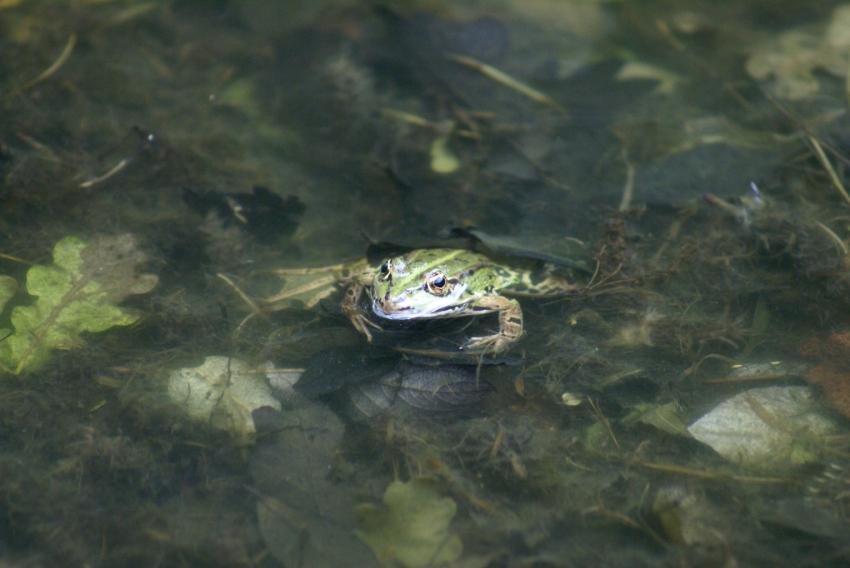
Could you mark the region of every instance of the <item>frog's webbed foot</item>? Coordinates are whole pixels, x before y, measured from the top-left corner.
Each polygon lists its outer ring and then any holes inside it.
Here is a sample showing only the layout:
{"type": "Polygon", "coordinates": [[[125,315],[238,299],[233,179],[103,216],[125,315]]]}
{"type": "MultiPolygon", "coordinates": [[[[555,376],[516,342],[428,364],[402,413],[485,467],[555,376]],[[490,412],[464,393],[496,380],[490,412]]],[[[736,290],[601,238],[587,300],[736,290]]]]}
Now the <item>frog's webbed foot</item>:
{"type": "Polygon", "coordinates": [[[347,314],[348,318],[355,329],[366,337],[367,341],[371,343],[372,339],[372,334],[369,328],[373,328],[380,331],[382,328],[377,324],[370,320],[360,312],[356,314],[347,314]]]}
{"type": "Polygon", "coordinates": [[[355,281],[346,289],[341,306],[343,312],[357,331],[365,336],[368,342],[372,341],[371,327],[380,331],[380,326],[368,319],[364,314],[359,304],[365,286],[360,282],[355,281]]]}
{"type": "Polygon", "coordinates": [[[499,317],[499,332],[489,336],[471,337],[461,348],[468,351],[496,353],[503,352],[516,342],[523,335],[523,315],[518,301],[500,296],[489,296],[476,301],[476,307],[498,311],[499,317]]]}

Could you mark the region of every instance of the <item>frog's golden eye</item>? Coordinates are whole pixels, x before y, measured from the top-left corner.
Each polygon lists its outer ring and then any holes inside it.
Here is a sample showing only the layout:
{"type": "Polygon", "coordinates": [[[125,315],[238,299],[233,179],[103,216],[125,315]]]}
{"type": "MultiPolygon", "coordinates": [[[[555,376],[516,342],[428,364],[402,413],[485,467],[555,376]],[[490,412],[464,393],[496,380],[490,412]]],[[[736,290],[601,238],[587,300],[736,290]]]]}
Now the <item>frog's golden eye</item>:
{"type": "Polygon", "coordinates": [[[389,260],[387,260],[382,263],[379,270],[380,272],[380,278],[385,281],[389,279],[391,275],[390,274],[391,264],[389,260]]]}
{"type": "Polygon", "coordinates": [[[445,276],[442,272],[435,272],[428,276],[427,287],[429,292],[436,295],[445,295],[448,291],[447,280],[445,276]]]}

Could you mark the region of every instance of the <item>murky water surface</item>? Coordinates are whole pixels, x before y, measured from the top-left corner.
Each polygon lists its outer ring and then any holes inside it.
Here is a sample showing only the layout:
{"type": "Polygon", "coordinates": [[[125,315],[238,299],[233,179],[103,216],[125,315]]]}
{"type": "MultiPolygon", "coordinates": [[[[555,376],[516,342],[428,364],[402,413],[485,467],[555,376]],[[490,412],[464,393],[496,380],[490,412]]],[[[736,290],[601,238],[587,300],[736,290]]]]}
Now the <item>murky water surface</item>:
{"type": "MultiPolygon", "coordinates": [[[[823,2],[410,1],[393,3],[228,1],[0,0],[0,564],[20,566],[726,566],[844,566],[850,559],[850,198],[849,194],[850,4],[823,2]],[[369,294],[383,278],[397,280],[432,248],[455,249],[453,264],[437,263],[449,286],[466,285],[477,301],[459,307],[467,316],[488,302],[508,315],[388,321],[371,314],[369,294]],[[547,297],[512,297],[502,281],[485,281],[487,271],[524,277],[524,286],[561,282],[547,297]],[[499,352],[463,349],[470,338],[499,334],[499,352]],[[485,269],[472,250],[495,263],[485,269]]],[[[426,273],[422,292],[443,297],[437,274],[426,273]]]]}

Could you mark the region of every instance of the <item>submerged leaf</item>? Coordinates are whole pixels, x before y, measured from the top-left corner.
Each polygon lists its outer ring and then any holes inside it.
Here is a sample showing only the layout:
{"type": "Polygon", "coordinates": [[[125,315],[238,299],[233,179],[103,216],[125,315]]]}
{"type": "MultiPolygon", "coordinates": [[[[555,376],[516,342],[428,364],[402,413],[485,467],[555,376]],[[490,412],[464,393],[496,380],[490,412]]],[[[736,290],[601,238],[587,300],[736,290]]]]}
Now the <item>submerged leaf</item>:
{"type": "Polygon", "coordinates": [[[18,289],[17,281],[13,278],[4,275],[0,275],[0,313],[4,309],[9,300],[15,295],[18,289]]]}
{"type": "Polygon", "coordinates": [[[624,64],[618,72],[616,77],[619,81],[640,80],[655,80],[658,84],[654,92],[661,94],[670,94],[674,91],[682,79],[679,75],[662,67],[642,62],[632,61],[624,64]]]}
{"type": "Polygon", "coordinates": [[[266,405],[279,411],[281,407],[280,402],[273,397],[270,389],[260,371],[253,369],[246,363],[237,359],[221,356],[210,356],[205,359],[203,364],[194,368],[185,368],[174,371],[169,378],[168,393],[172,400],[183,407],[189,416],[200,421],[208,421],[215,428],[228,431],[246,440],[251,440],[256,430],[251,412],[266,405]]]}
{"type": "Polygon", "coordinates": [[[836,430],[835,422],[822,413],[808,387],[765,387],[745,391],[723,402],[693,424],[688,429],[694,438],[709,446],[725,458],[743,465],[766,468],[798,465],[811,462],[818,457],[819,446],[828,434],[836,430]]]}
{"type": "Polygon", "coordinates": [[[257,445],[251,455],[251,471],[255,490],[261,496],[257,504],[259,529],[271,554],[286,567],[320,567],[355,566],[366,568],[378,565],[370,549],[355,536],[352,530],[355,523],[354,507],[357,497],[350,480],[341,483],[334,471],[340,461],[345,426],[335,413],[324,405],[293,397],[282,414],[265,408],[252,414],[258,430],[257,445]]]}
{"type": "Polygon", "coordinates": [[[37,265],[28,270],[26,283],[27,293],[38,298],[33,304],[15,307],[10,315],[14,333],[0,345],[0,361],[7,369],[19,374],[33,369],[45,362],[53,349],[73,349],[83,344],[82,332],[101,332],[115,326],[135,324],[139,316],[130,310],[114,305],[128,296],[149,292],[157,283],[157,277],[149,274],[137,274],[137,268],[147,257],[137,249],[134,237],[130,235],[97,237],[88,243],[74,237],[65,237],[54,246],[52,266],[37,265]]]}
{"type": "Polygon", "coordinates": [[[367,543],[382,561],[395,561],[409,568],[437,565],[453,561],[459,557],[462,551],[462,543],[459,537],[449,533],[449,525],[457,510],[456,503],[450,498],[440,496],[431,483],[425,480],[420,479],[407,482],[394,481],[387,487],[383,498],[384,504],[381,508],[372,504],[361,504],[357,509],[361,529],[356,532],[360,539],[367,543]]]}
{"type": "Polygon", "coordinates": [[[673,401],[662,405],[655,405],[647,403],[638,404],[634,408],[623,420],[623,424],[630,425],[637,423],[647,424],[654,427],[664,432],[675,435],[689,437],[690,435],[687,430],[687,425],[682,417],[682,412],[681,408],[677,402],[673,401]]]}
{"type": "Polygon", "coordinates": [[[850,35],[847,30],[850,26],[850,6],[840,6],[834,10],[831,21],[824,32],[822,28],[804,27],[791,30],[781,34],[758,46],[749,57],[746,66],[748,73],[756,79],[763,80],[773,77],[773,90],[776,95],[792,100],[801,100],[813,97],[820,90],[820,83],[815,72],[824,71],[839,77],[846,77],[850,58],[850,35]]]}
{"type": "Polygon", "coordinates": [[[431,162],[431,169],[435,172],[441,174],[450,174],[455,172],[460,166],[460,159],[454,154],[449,146],[450,132],[439,136],[434,140],[430,148],[431,162]]]}

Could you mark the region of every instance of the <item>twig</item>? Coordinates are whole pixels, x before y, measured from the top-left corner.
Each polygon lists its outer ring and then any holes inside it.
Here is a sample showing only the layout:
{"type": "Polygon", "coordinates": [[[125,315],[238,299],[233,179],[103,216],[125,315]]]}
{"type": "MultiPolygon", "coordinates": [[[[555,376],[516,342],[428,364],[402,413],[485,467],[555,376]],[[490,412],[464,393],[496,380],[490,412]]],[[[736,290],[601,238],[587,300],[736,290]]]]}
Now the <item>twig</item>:
{"type": "Polygon", "coordinates": [[[100,176],[87,180],[79,184],[79,187],[85,189],[92,187],[109,179],[121,171],[128,165],[129,161],[126,158],[121,160],[113,167],[105,173],[100,176]]]}
{"type": "Polygon", "coordinates": [[[737,376],[733,375],[720,378],[703,380],[703,384],[710,384],[714,385],[731,384],[746,382],[771,381],[791,378],[795,376],[787,373],[760,373],[762,374],[745,375],[737,376]]]}
{"type": "Polygon", "coordinates": [[[486,77],[539,103],[550,107],[562,113],[566,114],[566,109],[549,96],[513,78],[504,72],[487,64],[470,57],[458,54],[448,53],[446,57],[455,62],[479,72],[486,77]]]}
{"type": "Polygon", "coordinates": [[[77,37],[75,33],[72,33],[69,38],[63,50],[55,61],[39,75],[22,86],[18,91],[24,91],[41,82],[47,79],[57,72],[67,61],[71,55],[75,47],[77,41],[77,37]]]}
{"type": "MultiPolygon", "coordinates": [[[[420,116],[408,112],[395,109],[383,109],[382,113],[385,117],[419,127],[439,132],[443,129],[443,125],[434,123],[420,116]]],[[[465,138],[477,140],[481,140],[481,135],[477,132],[467,129],[455,129],[453,133],[465,138]]]]}
{"type": "Polygon", "coordinates": [[[833,185],[842,197],[846,203],[850,204],[850,196],[847,192],[820,144],[815,136],[809,135],[808,140],[812,145],[820,161],[830,178],[833,185]]]}
{"type": "Polygon", "coordinates": [[[622,513],[609,510],[603,506],[595,506],[582,511],[582,515],[593,514],[618,522],[628,527],[642,532],[648,535],[660,546],[666,546],[666,541],[657,533],[646,525],[641,523],[622,513]]]}
{"type": "MultiPolygon", "coordinates": [[[[764,94],[771,104],[784,116],[802,131],[807,137],[818,138],[808,126],[805,122],[794,114],[785,106],[769,94],[764,94]]],[[[823,141],[819,141],[822,147],[834,155],[838,160],[847,165],[850,165],[850,160],[841,154],[837,149],[823,141]]]]}
{"type": "Polygon", "coordinates": [[[31,262],[15,256],[4,253],[0,253],[0,259],[8,260],[14,262],[29,265],[34,264],[31,262]]]}
{"type": "Polygon", "coordinates": [[[259,306],[227,276],[222,273],[217,273],[216,276],[222,280],[235,291],[238,296],[246,303],[254,314],[261,314],[263,313],[259,306]]]}
{"type": "Polygon", "coordinates": [[[850,253],[847,246],[840,238],[837,234],[826,225],[819,221],[814,222],[837,246],[840,249],[844,256],[846,256],[850,253]]]}
{"type": "Polygon", "coordinates": [[[45,154],[45,160],[55,163],[63,163],[63,161],[50,147],[34,138],[22,132],[16,132],[17,137],[22,140],[33,148],[45,154]]]}
{"type": "Polygon", "coordinates": [[[621,202],[619,206],[619,212],[625,212],[630,208],[634,190],[635,168],[633,164],[629,161],[627,152],[624,147],[622,153],[622,157],[626,167],[626,180],[624,186],[621,202]]]}
{"type": "Polygon", "coordinates": [[[698,361],[688,368],[683,371],[683,376],[690,376],[695,374],[704,362],[710,359],[715,359],[723,361],[732,364],[738,363],[735,359],[718,354],[712,353],[703,357],[698,361]]]}
{"type": "Polygon", "coordinates": [[[612,429],[609,421],[604,415],[595,400],[588,396],[588,400],[591,407],[598,420],[604,425],[611,439],[615,446],[619,449],[620,445],[612,429]]]}
{"type": "Polygon", "coordinates": [[[700,470],[674,464],[663,463],[634,460],[629,463],[645,468],[666,473],[677,474],[705,479],[721,481],[728,480],[744,483],[767,484],[789,484],[795,481],[789,478],[774,477],[744,476],[709,470],[700,470]]]}

